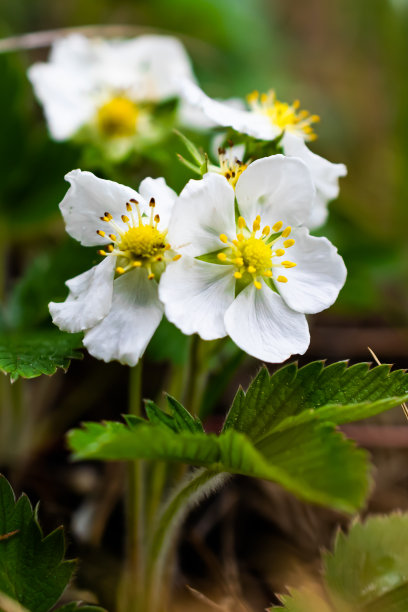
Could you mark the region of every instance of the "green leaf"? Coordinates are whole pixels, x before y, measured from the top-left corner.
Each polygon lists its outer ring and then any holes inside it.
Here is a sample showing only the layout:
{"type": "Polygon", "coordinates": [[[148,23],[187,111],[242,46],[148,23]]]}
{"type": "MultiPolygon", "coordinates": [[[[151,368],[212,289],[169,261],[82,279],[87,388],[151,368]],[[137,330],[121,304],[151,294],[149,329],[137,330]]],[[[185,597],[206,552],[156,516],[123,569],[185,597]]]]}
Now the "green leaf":
{"type": "Polygon", "coordinates": [[[176,461],[204,467],[213,472],[238,474],[276,481],[302,499],[330,506],[350,513],[362,505],[368,486],[368,469],[366,452],[358,450],[329,424],[309,423],[304,427],[299,427],[289,432],[277,432],[264,439],[259,447],[255,447],[244,434],[230,430],[218,436],[201,432],[197,429],[193,431],[186,428],[176,431],[162,422],[139,424],[134,429],[120,423],[108,422],[103,424],[85,423],[82,429],[75,429],[68,434],[70,446],[76,459],[130,460],[141,459],[176,461]]]}
{"type": "Polygon", "coordinates": [[[189,339],[176,327],[164,317],[163,318],[149,344],[146,353],[150,361],[159,362],[169,361],[177,365],[182,365],[186,364],[188,357],[188,343],[189,339]]]}
{"type": "Polygon", "coordinates": [[[0,335],[0,370],[9,375],[12,381],[16,380],[19,376],[27,378],[32,378],[44,374],[50,375],[55,373],[57,368],[67,369],[71,359],[82,359],[82,353],[78,350],[82,344],[82,334],[71,334],[52,329],[48,330],[25,333],[4,333],[0,335]]]}
{"type": "Polygon", "coordinates": [[[235,398],[224,425],[224,431],[232,428],[245,433],[256,442],[273,430],[282,430],[317,419],[339,424],[355,421],[374,415],[398,405],[408,398],[408,374],[401,370],[390,372],[390,366],[382,365],[371,369],[368,363],[361,363],[348,367],[347,362],[340,362],[324,367],[323,362],[318,361],[309,364],[299,369],[295,363],[287,365],[270,376],[266,368],[263,368],[245,393],[240,388],[235,398]]]}
{"type": "Polygon", "coordinates": [[[62,528],[57,529],[44,538],[36,516],[27,497],[23,495],[16,501],[13,491],[5,478],[0,475],[0,537],[0,585],[0,592],[17,601],[31,612],[46,612],[55,605],[70,579],[75,567],[75,561],[64,561],[65,543],[62,528]]]}
{"type": "Polygon", "coordinates": [[[365,610],[389,610],[389,607],[379,608],[379,600],[385,596],[394,602],[403,601],[405,605],[393,609],[405,612],[408,608],[407,586],[408,582],[408,515],[395,514],[390,516],[369,518],[364,524],[357,523],[352,526],[348,535],[339,533],[336,539],[333,553],[324,557],[325,579],[333,602],[338,605],[345,603],[351,606],[361,607],[365,610]]]}
{"type": "Polygon", "coordinates": [[[290,596],[282,596],[285,610],[289,612],[310,612],[317,610],[324,612],[406,612],[408,608],[408,514],[394,514],[389,516],[371,517],[364,523],[357,522],[352,525],[348,534],[338,533],[332,553],[326,553],[323,558],[323,585],[308,585],[303,588],[290,590],[290,596]]]}

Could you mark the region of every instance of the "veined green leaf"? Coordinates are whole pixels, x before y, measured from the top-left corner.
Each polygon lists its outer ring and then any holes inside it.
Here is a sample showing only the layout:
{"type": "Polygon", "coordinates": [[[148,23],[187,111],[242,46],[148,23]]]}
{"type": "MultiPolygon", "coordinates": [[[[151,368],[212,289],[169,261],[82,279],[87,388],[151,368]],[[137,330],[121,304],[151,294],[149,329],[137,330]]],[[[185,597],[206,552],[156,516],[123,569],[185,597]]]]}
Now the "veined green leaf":
{"type": "Polygon", "coordinates": [[[357,449],[329,424],[309,423],[290,432],[277,432],[264,439],[257,449],[243,433],[230,430],[218,436],[197,431],[174,431],[165,424],[140,424],[132,430],[124,424],[109,422],[103,424],[85,423],[82,429],[75,429],[69,433],[69,443],[76,459],[127,460],[142,459],[179,461],[193,465],[205,467],[212,472],[224,472],[261,478],[275,481],[301,498],[351,513],[363,503],[368,485],[368,466],[366,452],[357,449]]]}
{"type": "Polygon", "coordinates": [[[46,612],[54,606],[70,579],[76,562],[64,560],[65,544],[62,528],[57,529],[44,538],[36,516],[27,497],[23,495],[16,501],[13,491],[5,478],[0,475],[0,591],[32,612],[46,612]]]}
{"type": "Polygon", "coordinates": [[[326,367],[318,360],[299,369],[296,364],[290,364],[282,368],[271,376],[265,367],[261,370],[245,393],[240,388],[235,398],[224,425],[224,431],[232,428],[245,433],[256,442],[272,431],[287,429],[316,418],[338,424],[345,423],[369,417],[400,404],[408,398],[408,374],[401,370],[390,372],[390,366],[382,365],[371,369],[368,363],[362,363],[348,367],[347,362],[339,362],[326,367]]]}
{"type": "Polygon", "coordinates": [[[26,378],[33,378],[42,374],[53,375],[57,368],[67,369],[71,359],[82,359],[82,353],[78,350],[82,345],[82,334],[72,334],[61,332],[55,329],[51,330],[22,333],[3,333],[0,337],[0,370],[9,375],[12,381],[16,380],[19,376],[26,378]]]}

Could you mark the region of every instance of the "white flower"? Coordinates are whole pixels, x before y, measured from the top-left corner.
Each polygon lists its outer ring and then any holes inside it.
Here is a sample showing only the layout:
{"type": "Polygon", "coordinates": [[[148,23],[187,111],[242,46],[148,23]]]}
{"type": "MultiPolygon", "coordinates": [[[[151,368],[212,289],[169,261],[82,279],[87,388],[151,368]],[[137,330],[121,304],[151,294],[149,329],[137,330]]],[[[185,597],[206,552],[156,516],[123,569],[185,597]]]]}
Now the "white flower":
{"type": "Polygon", "coordinates": [[[55,140],[69,139],[85,127],[93,130],[96,137],[107,139],[116,146],[130,144],[130,140],[137,135],[147,138],[152,128],[151,113],[146,105],[159,103],[167,99],[179,96],[180,83],[182,79],[194,79],[190,61],[181,43],[173,37],[148,35],[129,40],[115,40],[89,39],[81,35],[75,34],[54,42],[48,63],[37,63],[30,68],[28,73],[36,94],[43,105],[51,134],[55,140]]]}
{"type": "Polygon", "coordinates": [[[135,365],[145,350],[163,315],[163,307],[158,297],[158,280],[168,262],[178,258],[170,248],[167,238],[167,230],[173,205],[177,196],[175,192],[167,186],[163,178],[156,179],[146,178],[141,184],[138,193],[130,188],[111,181],[100,179],[89,172],[74,170],[64,177],[72,184],[60,205],[66,225],[67,232],[85,246],[106,246],[98,252],[104,257],[103,261],[86,272],[68,281],[69,294],[64,303],[50,303],[49,307],[54,323],[62,330],[70,332],[85,331],[84,344],[92,355],[105,361],[117,360],[124,364],[135,365]]]}
{"type": "Polygon", "coordinates": [[[320,119],[317,115],[311,115],[306,111],[300,111],[298,100],[291,105],[279,102],[272,91],[261,96],[256,91],[248,97],[249,109],[245,110],[234,107],[225,102],[221,102],[211,99],[194,83],[190,81],[184,81],[182,90],[184,98],[190,105],[200,109],[203,114],[220,126],[231,127],[238,132],[246,134],[260,140],[273,140],[282,135],[280,143],[286,156],[300,157],[306,164],[311,174],[316,189],[313,210],[307,225],[311,228],[318,227],[324,223],[328,215],[327,206],[328,202],[338,196],[339,192],[338,179],[348,173],[345,164],[334,164],[310,151],[304,142],[314,140],[316,136],[311,125],[320,119]]]}
{"type": "Polygon", "coordinates": [[[306,228],[301,226],[308,217],[315,191],[307,166],[299,159],[276,155],[253,162],[239,177],[235,189],[221,176],[215,173],[207,173],[202,180],[190,180],[175,203],[167,237],[172,243],[185,246],[179,248],[184,255],[178,263],[168,267],[161,278],[159,293],[167,318],[187,334],[198,333],[203,339],[210,340],[228,335],[246,352],[260,359],[271,362],[281,362],[292,354],[305,352],[310,342],[306,314],[319,312],[334,303],[346,277],[344,262],[327,238],[312,237],[306,228]],[[235,195],[239,215],[236,222],[235,195]]]}

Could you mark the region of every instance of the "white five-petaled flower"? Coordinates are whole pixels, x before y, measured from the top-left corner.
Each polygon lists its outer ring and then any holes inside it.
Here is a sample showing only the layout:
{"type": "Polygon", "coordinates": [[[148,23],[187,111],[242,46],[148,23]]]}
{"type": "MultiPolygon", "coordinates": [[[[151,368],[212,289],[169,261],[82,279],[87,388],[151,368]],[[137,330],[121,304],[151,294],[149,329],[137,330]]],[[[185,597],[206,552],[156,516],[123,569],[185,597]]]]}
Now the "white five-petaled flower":
{"type": "Polygon", "coordinates": [[[307,165],[312,177],[315,188],[314,204],[308,224],[309,229],[321,226],[328,216],[327,203],[339,195],[339,178],[348,174],[345,164],[332,163],[311,151],[305,143],[316,138],[312,125],[319,117],[300,110],[298,100],[291,105],[277,100],[273,91],[260,96],[256,91],[248,96],[249,109],[242,109],[211,99],[193,82],[185,80],[182,89],[182,93],[187,103],[193,107],[200,109],[203,114],[218,125],[226,127],[231,127],[238,132],[246,134],[260,140],[273,140],[283,134],[280,144],[286,156],[300,157],[307,165]]]}
{"type": "Polygon", "coordinates": [[[85,128],[102,141],[108,141],[112,149],[121,152],[128,150],[136,138],[152,139],[157,131],[151,116],[150,106],[179,96],[181,79],[194,80],[190,61],[181,43],[174,37],[150,35],[128,40],[117,40],[89,39],[81,35],[75,34],[56,41],[53,45],[48,63],[33,64],[28,73],[36,94],[43,105],[52,137],[57,140],[69,139],[85,128]]]}
{"type": "Polygon", "coordinates": [[[143,180],[138,193],[130,188],[111,181],[98,178],[91,173],[74,170],[64,177],[72,184],[60,205],[66,225],[67,232],[85,246],[101,246],[99,253],[104,257],[103,261],[89,270],[66,282],[70,293],[64,303],[50,303],[49,307],[54,323],[62,330],[72,332],[85,331],[84,344],[92,355],[105,361],[117,360],[124,364],[135,365],[145,350],[163,315],[163,306],[158,297],[158,281],[168,262],[178,259],[167,240],[167,229],[176,195],[166,184],[164,178],[143,180]]]}
{"type": "Polygon", "coordinates": [[[302,224],[308,218],[315,191],[307,166],[299,159],[275,155],[253,162],[239,177],[235,189],[221,176],[215,173],[207,173],[202,180],[190,180],[175,203],[169,227],[168,239],[175,244],[184,244],[183,256],[179,262],[167,268],[161,279],[159,293],[167,318],[187,334],[198,333],[203,339],[210,340],[228,335],[246,352],[267,362],[281,362],[293,354],[306,352],[310,339],[305,314],[316,313],[333,304],[346,279],[346,267],[334,246],[325,238],[312,237],[302,224]],[[238,216],[234,213],[236,196],[238,216]]]}

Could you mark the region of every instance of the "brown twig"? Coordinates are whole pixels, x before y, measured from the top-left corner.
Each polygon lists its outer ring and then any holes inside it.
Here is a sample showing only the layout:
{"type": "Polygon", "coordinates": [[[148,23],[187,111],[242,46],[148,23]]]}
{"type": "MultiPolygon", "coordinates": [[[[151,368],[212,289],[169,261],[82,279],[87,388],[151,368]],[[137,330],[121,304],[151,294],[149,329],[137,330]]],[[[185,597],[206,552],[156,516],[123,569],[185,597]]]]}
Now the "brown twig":
{"type": "MultiPolygon", "coordinates": [[[[374,352],[370,347],[367,347],[370,353],[378,365],[382,365],[376,354],[374,352]]],[[[408,407],[406,403],[405,402],[401,404],[404,414],[408,421],[408,407]]]]}

